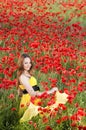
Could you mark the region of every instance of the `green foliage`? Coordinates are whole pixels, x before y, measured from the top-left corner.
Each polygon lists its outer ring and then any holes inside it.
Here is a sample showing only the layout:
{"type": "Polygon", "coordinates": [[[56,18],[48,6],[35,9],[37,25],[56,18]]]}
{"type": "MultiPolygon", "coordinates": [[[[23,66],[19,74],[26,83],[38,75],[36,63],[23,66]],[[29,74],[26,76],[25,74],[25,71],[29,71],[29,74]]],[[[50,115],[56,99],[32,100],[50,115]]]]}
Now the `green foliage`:
{"type": "MultiPolygon", "coordinates": [[[[43,122],[43,118],[39,115],[34,118],[32,118],[32,124],[29,123],[29,121],[24,123],[21,123],[20,125],[19,120],[20,118],[18,114],[20,99],[17,94],[17,91],[15,87],[11,89],[0,89],[0,130],[45,130],[47,126],[49,126],[54,130],[77,130],[77,128],[75,127],[71,127],[71,122],[69,119],[61,122],[60,124],[55,122],[58,118],[58,120],[60,119],[64,116],[68,116],[69,117],[75,113],[78,109],[78,107],[84,108],[85,110],[86,106],[86,91],[82,92],[79,91],[72,103],[68,103],[64,105],[67,107],[67,110],[63,110],[60,114],[57,112],[55,117],[46,117],[48,118],[48,122],[46,123],[43,122]],[[77,107],[75,107],[75,105],[77,102],[79,106],[77,107]],[[12,95],[13,93],[14,97],[10,96],[11,93],[12,95]],[[37,127],[35,129],[35,125],[34,125],[35,123],[37,127]]],[[[60,18],[64,18],[64,19],[61,24],[65,23],[60,30],[60,31],[64,32],[65,28],[70,25],[77,22],[81,22],[80,26],[85,27],[86,23],[86,17],[83,13],[81,17],[77,17],[76,14],[78,14],[82,13],[81,10],[79,10],[74,7],[67,10],[65,14],[63,13],[64,11],[60,9],[60,5],[57,0],[57,2],[54,5],[50,4],[45,12],[49,12],[53,13],[62,12],[58,15],[60,18]],[[71,14],[75,15],[70,22],[67,22],[67,21],[70,17],[71,14]]],[[[70,89],[71,86],[68,88],[67,87],[62,81],[62,73],[60,74],[55,73],[57,72],[51,72],[51,70],[49,70],[47,74],[45,74],[38,71],[40,70],[36,70],[33,75],[37,78],[38,84],[41,88],[41,90],[44,90],[40,83],[43,81],[48,83],[47,87],[51,88],[51,84],[49,80],[49,78],[54,78],[58,79],[58,83],[57,81],[56,86],[58,86],[59,90],[64,90],[64,88],[65,88],[70,89]]],[[[81,72],[83,71],[82,64],[77,62],[77,60],[74,60],[70,61],[68,56],[63,56],[65,57],[61,57],[62,59],[61,63],[64,69],[65,68],[67,70],[71,69],[69,68],[76,69],[77,66],[80,66],[80,70],[77,71],[81,72]],[[66,58],[67,62],[63,62],[66,58]]],[[[10,22],[6,23],[2,23],[1,28],[2,26],[2,30],[7,29],[10,31],[13,27],[10,23],[10,22]]],[[[5,52],[3,51],[1,52],[0,53],[0,59],[4,57],[5,56],[9,56],[10,51],[5,52]]],[[[58,17],[49,16],[49,19],[51,19],[51,23],[49,24],[59,21],[58,18],[58,17]]],[[[19,22],[22,23],[24,22],[25,18],[22,14],[22,10],[19,18],[19,22]]],[[[83,116],[81,120],[80,125],[86,125],[86,117],[83,116]]],[[[50,52],[46,52],[42,51],[40,54],[40,57],[45,55],[48,54],[52,57],[52,53],[50,52]]],[[[0,41],[0,47],[6,47],[6,41],[2,40],[4,41],[0,41]]],[[[75,41],[75,46],[77,50],[79,43],[80,45],[82,41],[79,41],[79,38],[76,43],[75,41]]],[[[78,81],[77,79],[77,84],[74,84],[77,86],[79,82],[83,81],[83,77],[79,77],[78,81]]],[[[46,32],[50,35],[50,31],[54,33],[56,31],[51,28],[46,32]]],[[[38,12],[37,11],[34,3],[34,8],[29,11],[33,11],[35,14],[38,12]]],[[[27,24],[30,25],[35,18],[33,17],[32,19],[27,21],[27,24]]],[[[30,36],[30,41],[33,42],[36,38],[37,37],[36,34],[35,34],[32,39],[30,36]]],[[[19,36],[16,34],[14,37],[14,41],[15,41],[19,40],[19,36]]],[[[12,76],[12,80],[16,78],[16,72],[15,70],[12,76]]],[[[24,47],[28,48],[28,42],[26,41],[25,40],[24,47]]],[[[72,42],[71,36],[70,35],[67,39],[72,42]]],[[[30,51],[31,58],[32,57],[34,56],[34,53],[30,51]]],[[[4,74],[2,72],[0,75],[3,79],[4,78],[4,74]]],[[[9,41],[11,37],[12,36],[7,36],[9,37],[5,40],[9,41]]],[[[9,19],[9,20],[13,20],[15,18],[11,16],[9,19]]],[[[37,28],[38,26],[35,26],[37,32],[41,31],[37,28]]],[[[20,40],[21,48],[23,44],[23,38],[21,42],[20,40]]],[[[10,47],[13,48],[15,44],[11,44],[10,47]]],[[[7,68],[7,64],[3,65],[3,70],[6,66],[7,68]]],[[[12,53],[16,55],[16,50],[12,52],[12,53]]],[[[24,48],[22,48],[21,52],[25,51],[24,50],[24,48]]],[[[76,79],[76,75],[72,76],[76,79]]],[[[46,20],[45,23],[50,22],[46,20]]],[[[42,44],[42,40],[40,40],[41,45],[42,44]]],[[[45,105],[46,105],[47,100],[46,98],[45,105]]],[[[64,2],[67,2],[67,0],[64,0],[64,2]]],[[[40,10],[43,7],[39,7],[40,10]]],[[[53,43],[51,47],[52,49],[53,47],[53,43]]],[[[15,62],[17,62],[17,59],[15,59],[15,62]]],[[[18,48],[16,44],[16,49],[18,48]]],[[[29,7],[26,9],[29,10],[29,7]]],[[[37,15],[41,15],[39,14],[37,14],[37,15]]],[[[86,38],[86,37],[83,38],[85,38],[84,41],[86,38]]],[[[83,58],[81,57],[80,57],[81,59],[83,58]]],[[[73,31],[75,30],[70,30],[73,31]]]]}
{"type": "Polygon", "coordinates": [[[7,129],[12,130],[14,130],[15,125],[18,123],[19,118],[18,114],[19,100],[18,95],[15,94],[17,93],[15,89],[7,90],[3,90],[2,88],[0,95],[0,130],[9,130],[7,129]],[[11,93],[13,96],[14,97],[10,97],[11,93]]]}

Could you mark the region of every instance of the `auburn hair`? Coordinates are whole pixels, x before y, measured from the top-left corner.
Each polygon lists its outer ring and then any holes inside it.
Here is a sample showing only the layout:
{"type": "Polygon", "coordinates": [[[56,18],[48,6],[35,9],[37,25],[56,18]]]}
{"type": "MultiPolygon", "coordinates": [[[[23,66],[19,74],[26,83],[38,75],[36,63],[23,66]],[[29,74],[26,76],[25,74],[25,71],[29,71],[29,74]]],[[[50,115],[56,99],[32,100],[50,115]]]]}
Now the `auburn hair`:
{"type": "MultiPolygon", "coordinates": [[[[17,85],[16,85],[18,89],[20,84],[19,78],[21,74],[22,74],[24,70],[23,63],[24,59],[28,57],[29,58],[31,59],[29,55],[25,53],[23,54],[19,57],[18,62],[17,75],[17,85]]],[[[27,71],[31,74],[31,72],[33,65],[31,60],[31,66],[30,70],[27,71]]]]}

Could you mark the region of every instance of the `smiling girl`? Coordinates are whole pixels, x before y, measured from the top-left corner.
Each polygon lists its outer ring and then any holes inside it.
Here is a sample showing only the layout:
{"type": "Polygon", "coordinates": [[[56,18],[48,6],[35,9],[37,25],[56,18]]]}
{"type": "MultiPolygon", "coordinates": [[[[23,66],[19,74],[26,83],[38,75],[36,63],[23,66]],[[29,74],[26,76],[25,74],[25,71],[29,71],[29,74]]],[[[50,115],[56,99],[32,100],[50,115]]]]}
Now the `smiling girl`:
{"type": "Polygon", "coordinates": [[[31,71],[33,64],[32,66],[32,62],[29,56],[27,55],[29,54],[22,54],[19,59],[18,62],[17,80],[17,82],[18,94],[21,95],[21,100],[20,104],[19,113],[21,115],[23,115],[21,119],[20,118],[20,122],[23,122],[29,120],[34,116],[35,116],[39,113],[38,108],[41,106],[38,106],[38,105],[41,100],[42,99],[40,99],[36,96],[41,96],[45,93],[47,94],[51,94],[57,91],[58,89],[59,88],[55,87],[48,91],[40,92],[40,87],[37,85],[37,81],[35,77],[31,75],[31,71]],[[31,102],[31,97],[35,97],[35,101],[34,104],[31,102]],[[20,94],[21,92],[22,94],[22,95],[20,94]]]}

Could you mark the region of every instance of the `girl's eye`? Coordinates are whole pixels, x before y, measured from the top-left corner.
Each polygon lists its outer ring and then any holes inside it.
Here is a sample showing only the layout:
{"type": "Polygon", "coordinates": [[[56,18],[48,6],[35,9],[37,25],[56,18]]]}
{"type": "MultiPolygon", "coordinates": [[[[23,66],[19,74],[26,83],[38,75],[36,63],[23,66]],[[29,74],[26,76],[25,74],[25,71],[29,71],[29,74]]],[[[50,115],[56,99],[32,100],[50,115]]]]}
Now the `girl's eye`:
{"type": "Polygon", "coordinates": [[[24,63],[27,64],[27,62],[24,63]]]}
{"type": "Polygon", "coordinates": [[[31,62],[26,62],[23,64],[31,64],[31,62]]]}

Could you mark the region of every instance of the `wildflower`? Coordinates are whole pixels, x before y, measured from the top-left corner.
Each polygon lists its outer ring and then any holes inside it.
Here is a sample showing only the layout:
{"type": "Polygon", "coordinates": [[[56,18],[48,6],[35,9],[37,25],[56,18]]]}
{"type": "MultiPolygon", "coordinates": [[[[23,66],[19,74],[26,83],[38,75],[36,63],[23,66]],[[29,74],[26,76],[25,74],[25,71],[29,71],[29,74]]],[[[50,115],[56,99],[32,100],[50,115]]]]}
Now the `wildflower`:
{"type": "Polygon", "coordinates": [[[16,111],[16,108],[14,107],[10,109],[12,110],[10,111],[16,111]]]}
{"type": "Polygon", "coordinates": [[[34,42],[30,44],[30,47],[35,48],[39,48],[37,47],[41,44],[38,42],[34,42]]]}
{"type": "Polygon", "coordinates": [[[37,123],[34,123],[33,125],[36,130],[37,127],[37,123]]]}
{"type": "Polygon", "coordinates": [[[21,106],[21,108],[24,107],[24,104],[21,104],[20,108],[21,106]]]}
{"type": "Polygon", "coordinates": [[[60,124],[61,123],[61,119],[57,119],[59,120],[56,120],[56,123],[60,124]]]}
{"type": "Polygon", "coordinates": [[[47,117],[44,116],[42,120],[44,124],[45,123],[49,123],[47,122],[49,121],[47,117]]]}
{"type": "Polygon", "coordinates": [[[28,123],[32,125],[33,123],[33,121],[29,121],[28,123]]]}
{"type": "Polygon", "coordinates": [[[46,126],[46,129],[44,130],[53,130],[50,126],[46,126]]]}
{"type": "Polygon", "coordinates": [[[14,94],[12,92],[8,97],[8,98],[13,99],[15,98],[14,94]]]}
{"type": "Polygon", "coordinates": [[[59,104],[59,106],[62,110],[66,110],[68,108],[63,104],[59,104]]]}
{"type": "Polygon", "coordinates": [[[72,122],[71,125],[72,127],[76,127],[77,126],[75,122],[72,122]]]}

